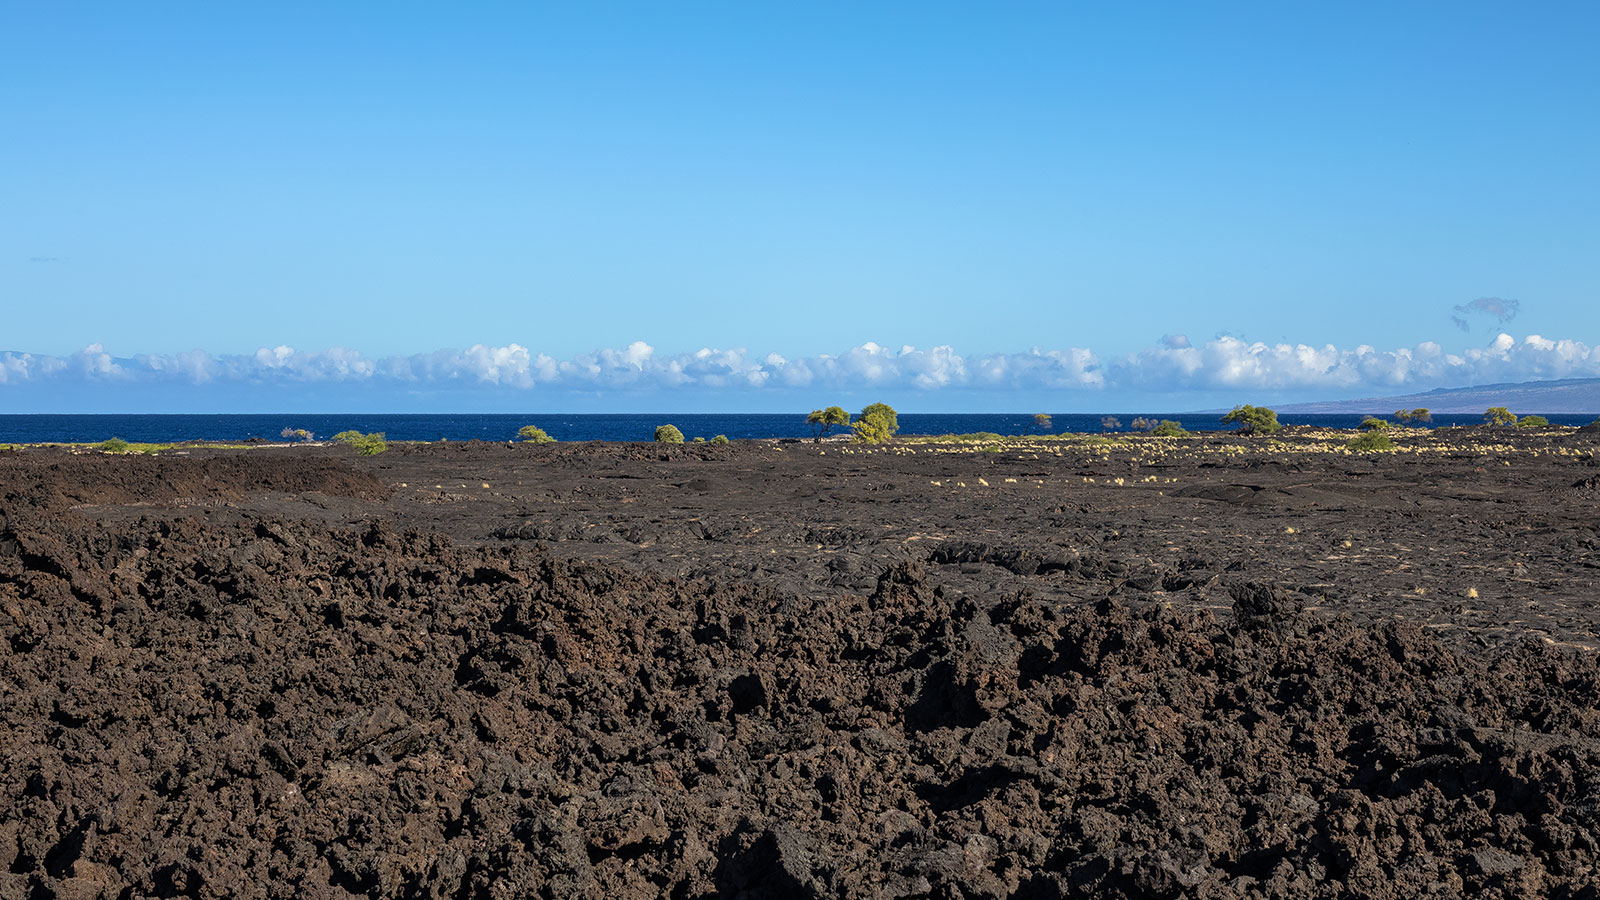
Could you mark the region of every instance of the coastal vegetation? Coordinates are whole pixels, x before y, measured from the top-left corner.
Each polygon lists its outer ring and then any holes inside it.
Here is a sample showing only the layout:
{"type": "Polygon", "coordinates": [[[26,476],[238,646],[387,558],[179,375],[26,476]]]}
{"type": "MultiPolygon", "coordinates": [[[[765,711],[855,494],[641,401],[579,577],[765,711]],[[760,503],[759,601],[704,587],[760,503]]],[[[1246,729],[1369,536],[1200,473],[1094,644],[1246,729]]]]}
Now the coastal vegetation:
{"type": "Polygon", "coordinates": [[[1347,442],[1345,446],[1351,450],[1361,452],[1368,452],[1394,449],[1395,445],[1392,439],[1387,432],[1386,427],[1375,427],[1347,442]]]}
{"type": "Polygon", "coordinates": [[[806,420],[808,424],[812,426],[818,440],[828,435],[833,429],[841,427],[850,427],[850,414],[840,406],[831,406],[824,409],[816,409],[809,413],[806,420]]]}
{"type": "Polygon", "coordinates": [[[854,441],[862,443],[877,444],[886,442],[893,438],[899,429],[897,413],[894,409],[886,404],[880,402],[869,405],[862,410],[857,420],[849,426],[855,431],[854,441]]]}
{"type": "Polygon", "coordinates": [[[654,441],[658,443],[681,444],[685,441],[682,431],[672,424],[664,424],[656,428],[654,432],[654,441]]]}
{"type": "Polygon", "coordinates": [[[362,433],[355,430],[347,430],[334,435],[333,440],[354,448],[359,455],[366,456],[371,456],[383,453],[389,448],[384,432],[362,433]]]}
{"type": "Polygon", "coordinates": [[[1273,434],[1280,430],[1281,426],[1278,420],[1275,410],[1262,406],[1242,405],[1236,407],[1221,418],[1222,422],[1237,425],[1237,433],[1244,435],[1265,434],[1273,434]]]}
{"type": "Polygon", "coordinates": [[[527,425],[520,428],[518,432],[519,439],[525,442],[536,443],[546,443],[555,442],[555,438],[552,437],[540,427],[533,425],[527,425]]]}

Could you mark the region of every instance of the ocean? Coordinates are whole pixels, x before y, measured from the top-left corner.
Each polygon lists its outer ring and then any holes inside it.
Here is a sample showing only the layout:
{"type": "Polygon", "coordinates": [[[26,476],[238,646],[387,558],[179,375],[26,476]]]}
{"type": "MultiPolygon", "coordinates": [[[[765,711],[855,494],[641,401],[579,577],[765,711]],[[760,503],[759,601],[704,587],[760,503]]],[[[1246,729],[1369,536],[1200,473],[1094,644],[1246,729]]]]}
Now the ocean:
{"type": "MultiPolygon", "coordinates": [[[[284,414],[147,415],[143,414],[71,415],[0,415],[0,443],[67,442],[97,442],[112,437],[141,442],[169,442],[189,440],[241,441],[256,438],[279,440],[283,429],[306,429],[319,439],[342,431],[383,432],[390,440],[511,440],[522,425],[537,425],[559,441],[650,441],[657,425],[674,423],[688,439],[724,435],[731,439],[809,437],[814,433],[802,414],[371,414],[284,414]]],[[[901,434],[918,435],[982,432],[1005,434],[1040,433],[1031,413],[901,413],[901,434]]],[[[1129,430],[1135,416],[1177,420],[1190,431],[1227,430],[1216,414],[1115,413],[1121,428],[1103,427],[1103,414],[1054,414],[1049,429],[1052,433],[1071,432],[1106,433],[1129,430]]],[[[1280,415],[1283,424],[1355,428],[1362,415],[1280,415]]],[[[1433,426],[1482,424],[1478,415],[1436,415],[1433,426]]],[[[1584,425],[1595,419],[1590,415],[1549,415],[1553,424],[1584,425]]]]}

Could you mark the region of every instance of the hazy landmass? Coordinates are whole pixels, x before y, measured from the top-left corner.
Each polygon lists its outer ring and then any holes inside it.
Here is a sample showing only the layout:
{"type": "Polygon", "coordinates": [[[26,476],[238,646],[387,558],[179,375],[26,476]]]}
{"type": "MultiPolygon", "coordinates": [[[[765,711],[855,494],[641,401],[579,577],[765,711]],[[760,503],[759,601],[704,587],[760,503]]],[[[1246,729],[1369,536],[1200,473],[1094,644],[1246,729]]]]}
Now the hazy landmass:
{"type": "Polygon", "coordinates": [[[1461,388],[1450,388],[1397,396],[1291,404],[1276,407],[1280,412],[1303,414],[1340,414],[1381,413],[1402,408],[1425,407],[1437,414],[1480,412],[1491,406],[1505,406],[1517,412],[1572,414],[1600,413],[1600,377],[1483,385],[1461,388]]]}

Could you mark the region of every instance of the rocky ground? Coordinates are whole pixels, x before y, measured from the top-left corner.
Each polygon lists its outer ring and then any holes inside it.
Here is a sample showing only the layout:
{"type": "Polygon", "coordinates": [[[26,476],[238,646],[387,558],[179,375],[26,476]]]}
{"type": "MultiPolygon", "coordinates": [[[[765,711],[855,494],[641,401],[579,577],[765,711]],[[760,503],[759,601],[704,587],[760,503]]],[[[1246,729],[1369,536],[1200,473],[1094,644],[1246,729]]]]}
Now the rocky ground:
{"type": "Polygon", "coordinates": [[[427,444],[362,458],[335,446],[111,456],[32,449],[0,456],[0,897],[320,897],[1600,897],[1600,693],[1596,435],[1569,430],[1446,429],[1405,435],[1399,453],[1347,455],[1337,435],[1300,431],[1275,442],[1237,438],[910,443],[870,451],[845,445],[427,444]]]}

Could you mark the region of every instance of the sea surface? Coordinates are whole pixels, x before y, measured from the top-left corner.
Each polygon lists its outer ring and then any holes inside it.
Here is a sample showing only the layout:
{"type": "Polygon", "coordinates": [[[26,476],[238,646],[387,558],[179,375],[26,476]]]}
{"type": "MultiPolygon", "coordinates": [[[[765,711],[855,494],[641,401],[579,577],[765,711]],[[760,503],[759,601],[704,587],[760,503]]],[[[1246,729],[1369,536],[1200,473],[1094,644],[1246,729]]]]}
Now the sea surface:
{"type": "MultiPolygon", "coordinates": [[[[342,431],[382,432],[391,440],[510,440],[522,425],[538,425],[558,440],[650,441],[658,424],[675,424],[688,438],[724,435],[731,439],[811,437],[814,433],[801,414],[348,414],[66,415],[0,415],[0,443],[65,442],[97,442],[112,437],[141,442],[169,442],[189,440],[241,441],[256,438],[279,440],[284,429],[306,429],[319,439],[342,431]]],[[[929,435],[989,432],[1008,435],[1041,433],[1031,413],[920,414],[900,413],[901,434],[929,435]]],[[[1227,430],[1217,414],[1115,413],[1122,427],[1104,427],[1102,414],[1054,414],[1048,431],[1104,433],[1129,430],[1135,416],[1177,420],[1190,431],[1227,430]]],[[[1279,417],[1284,424],[1355,428],[1362,415],[1285,415],[1279,417]]],[[[1479,415],[1436,415],[1433,426],[1482,424],[1479,415]]],[[[1582,425],[1595,420],[1592,415],[1549,415],[1553,424],[1582,425]]]]}

